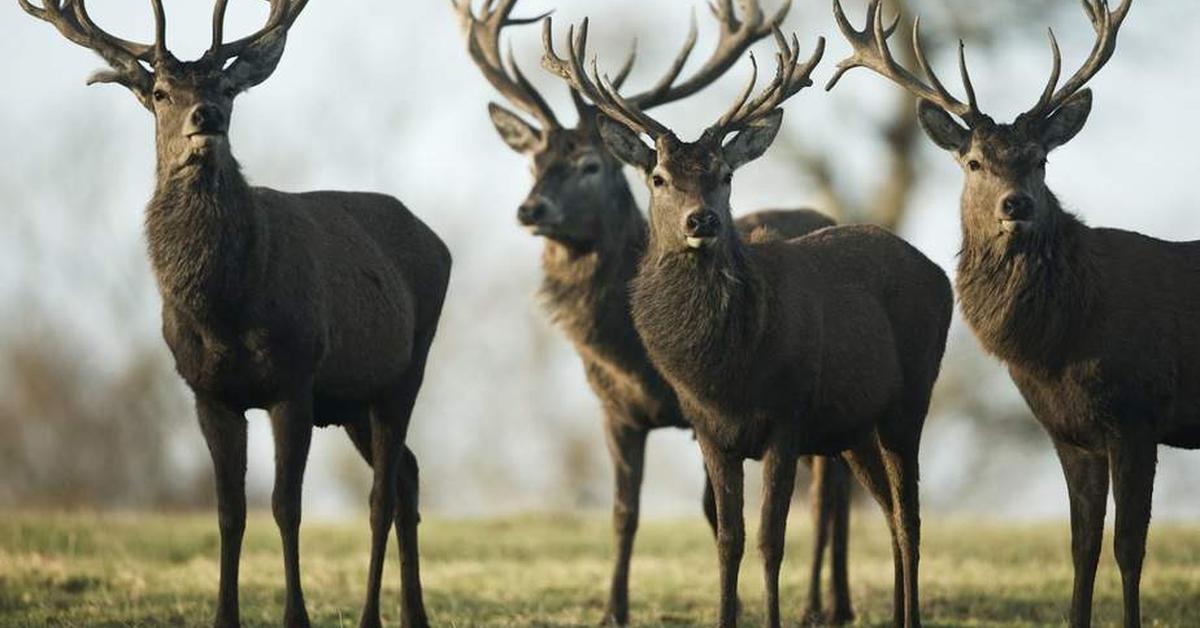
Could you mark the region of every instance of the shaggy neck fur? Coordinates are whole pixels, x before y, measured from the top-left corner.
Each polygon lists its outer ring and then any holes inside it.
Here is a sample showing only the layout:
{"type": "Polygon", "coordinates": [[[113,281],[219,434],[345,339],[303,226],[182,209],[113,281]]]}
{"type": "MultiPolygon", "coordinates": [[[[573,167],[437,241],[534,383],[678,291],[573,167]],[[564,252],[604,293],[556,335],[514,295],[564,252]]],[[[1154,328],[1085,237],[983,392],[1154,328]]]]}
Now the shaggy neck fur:
{"type": "Polygon", "coordinates": [[[766,283],[737,235],[727,230],[716,245],[703,251],[681,250],[670,251],[655,247],[653,235],[650,250],[632,286],[633,313],[636,326],[657,366],[673,380],[683,384],[695,398],[710,401],[730,398],[730,391],[739,389],[733,380],[748,371],[764,335],[768,298],[766,283]]]}
{"type": "Polygon", "coordinates": [[[230,306],[242,300],[248,267],[248,254],[256,236],[253,202],[248,185],[240,173],[236,161],[227,153],[222,157],[208,157],[181,167],[166,163],[160,154],[156,191],[146,210],[145,226],[150,258],[164,302],[188,311],[196,317],[225,319],[233,315],[230,306]]]}
{"type": "Polygon", "coordinates": [[[1063,210],[1051,193],[1049,218],[1032,233],[1001,237],[994,233],[975,233],[964,219],[963,246],[958,267],[957,284],[964,315],[987,350],[1012,365],[1049,374],[1058,373],[1071,359],[1081,330],[1087,329],[1093,307],[1098,300],[1093,264],[1087,245],[1088,228],[1075,216],[1063,210]]]}
{"type": "Polygon", "coordinates": [[[630,319],[628,286],[645,251],[648,226],[627,189],[608,220],[604,220],[604,228],[594,241],[585,246],[577,246],[546,239],[542,261],[543,277],[540,294],[551,317],[576,343],[593,346],[614,344],[614,334],[625,344],[640,345],[633,333],[630,319]]]}

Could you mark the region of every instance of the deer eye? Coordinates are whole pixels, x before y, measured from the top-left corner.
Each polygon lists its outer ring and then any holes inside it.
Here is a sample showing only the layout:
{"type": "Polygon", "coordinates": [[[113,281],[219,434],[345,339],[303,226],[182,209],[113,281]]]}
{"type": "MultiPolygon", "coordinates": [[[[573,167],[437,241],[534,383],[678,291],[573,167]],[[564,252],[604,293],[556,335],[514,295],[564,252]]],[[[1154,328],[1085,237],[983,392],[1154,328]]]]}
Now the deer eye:
{"type": "Polygon", "coordinates": [[[665,184],[665,180],[662,176],[658,174],[654,174],[651,179],[654,187],[659,188],[663,187],[665,184]]]}
{"type": "Polygon", "coordinates": [[[154,100],[160,102],[164,102],[169,100],[169,96],[165,90],[159,89],[155,89],[153,92],[153,96],[154,100]]]}
{"type": "Polygon", "coordinates": [[[732,173],[730,172],[731,173],[726,173],[722,179],[723,183],[726,185],[730,185],[732,181],[732,173]]]}
{"type": "Polygon", "coordinates": [[[238,91],[235,87],[227,87],[222,90],[223,95],[227,98],[232,98],[237,95],[238,91]]]}
{"type": "Polygon", "coordinates": [[[968,162],[967,166],[970,171],[976,172],[982,169],[981,163],[977,160],[972,159],[968,162]]]}
{"type": "Polygon", "coordinates": [[[588,176],[597,174],[600,170],[600,164],[594,161],[590,161],[583,164],[581,168],[581,173],[588,176]]]}

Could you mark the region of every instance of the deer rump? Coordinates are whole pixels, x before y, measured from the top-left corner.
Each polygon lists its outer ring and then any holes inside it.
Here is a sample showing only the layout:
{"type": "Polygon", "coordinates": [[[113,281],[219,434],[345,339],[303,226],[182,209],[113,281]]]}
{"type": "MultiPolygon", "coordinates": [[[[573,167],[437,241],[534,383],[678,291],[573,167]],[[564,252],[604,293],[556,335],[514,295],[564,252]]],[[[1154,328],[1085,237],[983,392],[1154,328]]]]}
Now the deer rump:
{"type": "Polygon", "coordinates": [[[746,242],[744,264],[757,270],[746,275],[760,278],[751,286],[739,285],[730,278],[696,281],[708,271],[725,274],[721,268],[703,269],[710,262],[685,253],[641,276],[635,283],[635,320],[654,361],[674,387],[697,429],[711,436],[726,449],[759,459],[772,431],[787,431],[799,454],[835,455],[861,444],[856,436],[887,412],[923,418],[929,390],[938,373],[952,309],[952,292],[945,272],[909,244],[877,227],[855,225],[827,228],[790,241],[776,238],[746,242]],[[769,316],[767,312],[788,312],[788,316],[769,316]],[[806,421],[809,416],[821,416],[820,422],[806,421]],[[772,421],[784,415],[795,421],[772,421]]]}
{"type": "Polygon", "coordinates": [[[235,400],[242,409],[266,406],[287,394],[306,377],[314,377],[314,424],[322,426],[364,420],[370,404],[394,392],[409,370],[417,334],[435,324],[448,276],[449,252],[439,238],[398,200],[381,194],[325,191],[290,194],[264,188],[251,189],[254,206],[246,209],[253,225],[243,258],[226,260],[231,281],[245,287],[225,303],[213,303],[213,314],[201,317],[191,308],[176,307],[164,294],[164,335],[176,361],[177,370],[193,389],[235,400]]]}

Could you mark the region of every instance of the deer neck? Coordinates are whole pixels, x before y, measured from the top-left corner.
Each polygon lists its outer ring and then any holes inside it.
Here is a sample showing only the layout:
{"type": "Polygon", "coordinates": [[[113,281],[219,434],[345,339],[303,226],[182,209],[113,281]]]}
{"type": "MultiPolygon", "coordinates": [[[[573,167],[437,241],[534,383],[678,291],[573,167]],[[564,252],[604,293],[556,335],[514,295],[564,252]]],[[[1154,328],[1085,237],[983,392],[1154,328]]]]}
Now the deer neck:
{"type": "Polygon", "coordinates": [[[998,239],[994,233],[974,233],[964,220],[963,241],[956,281],[964,316],[986,349],[1012,366],[1056,374],[1070,361],[1081,331],[1087,329],[1093,307],[1098,301],[1098,283],[1094,278],[1094,264],[1088,252],[1087,239],[1090,231],[1078,218],[1062,209],[1056,198],[1050,193],[1050,218],[1037,231],[1018,238],[998,239]]]}
{"type": "Polygon", "coordinates": [[[736,234],[729,230],[712,248],[701,251],[669,251],[656,247],[652,231],[650,248],[632,285],[632,302],[635,325],[654,362],[668,377],[701,397],[717,393],[728,384],[730,374],[744,373],[764,334],[768,299],[766,283],[754,259],[736,234]]]}
{"type": "Polygon", "coordinates": [[[608,217],[596,240],[585,247],[572,246],[546,238],[542,259],[543,275],[540,295],[552,319],[576,342],[596,346],[611,344],[619,335],[623,347],[629,339],[636,342],[629,313],[629,283],[637,273],[637,266],[645,251],[647,239],[647,224],[627,188],[623,195],[617,194],[612,207],[604,210],[608,217]]]}
{"type": "Polygon", "coordinates": [[[168,166],[160,154],[156,189],[146,211],[145,226],[151,263],[165,303],[189,311],[198,318],[230,312],[228,305],[237,303],[243,298],[246,276],[252,276],[250,253],[257,234],[256,210],[251,191],[232,156],[224,149],[224,154],[182,167],[168,166]]]}

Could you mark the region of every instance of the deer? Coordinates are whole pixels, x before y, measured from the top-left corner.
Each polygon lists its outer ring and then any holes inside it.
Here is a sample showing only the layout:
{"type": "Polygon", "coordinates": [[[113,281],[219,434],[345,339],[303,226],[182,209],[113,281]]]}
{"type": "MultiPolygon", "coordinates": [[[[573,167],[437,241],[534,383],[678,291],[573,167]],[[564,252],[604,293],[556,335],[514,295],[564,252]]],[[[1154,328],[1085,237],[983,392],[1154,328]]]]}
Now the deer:
{"type": "Polygon", "coordinates": [[[1035,105],[1008,123],[998,123],[980,110],[960,44],[960,71],[968,102],[957,100],[938,79],[920,48],[919,24],[913,24],[920,68],[927,80],[893,62],[877,0],[871,1],[865,30],[856,32],[837,1],[834,15],[854,50],[834,78],[855,67],[866,67],[919,97],[919,118],[929,139],[953,156],[964,174],[960,211],[962,240],[956,283],[963,315],[985,351],[1002,361],[1035,417],[1051,437],[1066,480],[1070,505],[1071,549],[1074,573],[1070,626],[1088,627],[1110,484],[1115,505],[1114,554],[1122,577],[1124,626],[1140,626],[1140,583],[1149,524],[1158,445],[1189,449],[1200,449],[1200,372],[1194,364],[1200,352],[1200,299],[1184,288],[1200,284],[1200,242],[1168,242],[1134,232],[1088,226],[1047,187],[1048,155],[1080,133],[1092,111],[1093,93],[1086,86],[1115,54],[1118,34],[1133,2],[1127,0],[1112,9],[1106,0],[1085,0],[1081,3],[1096,36],[1089,57],[1061,87],[1062,55],[1051,30],[1052,73],[1035,105]]]}
{"type": "MultiPolygon", "coordinates": [[[[531,161],[535,183],[517,211],[517,220],[530,233],[543,239],[541,299],[549,317],[563,330],[582,359],[588,383],[602,404],[606,439],[615,474],[613,509],[615,560],[603,622],[621,626],[629,622],[628,578],[640,511],[640,494],[648,433],[658,428],[691,428],[674,392],[650,362],[631,319],[628,286],[646,249],[648,226],[633,196],[621,162],[605,147],[597,123],[598,111],[576,90],[569,90],[579,122],[574,128],[566,128],[510,55],[506,61],[501,51],[501,31],[508,26],[537,23],[549,14],[528,18],[512,17],[517,0],[488,3],[477,16],[469,0],[451,0],[467,42],[468,54],[488,82],[518,110],[535,121],[536,126],[512,111],[492,102],[487,109],[501,140],[531,161]]],[[[850,474],[841,460],[814,458],[811,493],[814,528],[814,551],[806,616],[840,624],[854,618],[849,592],[847,560],[850,474]],[[821,587],[823,555],[831,540],[831,608],[824,615],[821,587]]],[[[714,17],[721,27],[717,46],[693,76],[679,76],[696,44],[697,33],[694,18],[684,44],[665,75],[649,90],[628,98],[647,108],[675,102],[702,89],[727,71],[750,45],[767,37],[791,9],[787,3],[767,17],[758,2],[745,3],[739,17],[729,0],[713,4],[714,17]]],[[[795,237],[835,224],[828,217],[813,210],[769,210],[746,215],[736,223],[745,235],[757,230],[778,237],[795,237]]],[[[716,530],[715,500],[706,479],[703,506],[711,527],[716,530]]],[[[628,57],[614,84],[620,87],[635,65],[636,49],[628,57]]]]}
{"type": "Polygon", "coordinates": [[[808,85],[826,47],[822,37],[810,58],[801,62],[799,41],[773,29],[777,48],[775,77],[755,95],[756,61],[750,82],[728,110],[695,141],[681,141],[671,129],[622,96],[593,59],[590,74],[585,67],[588,21],[566,31],[566,59],[554,49],[549,21],[544,25],[544,65],[600,109],[599,131],[611,153],[643,173],[650,191],[649,243],[631,285],[632,317],[651,361],[674,390],[694,429],[715,495],[720,587],[719,626],[736,626],[738,572],[744,549],[743,464],[747,458],[763,461],[763,502],[758,544],[764,563],[766,625],[780,626],[778,577],[797,458],[803,455],[842,456],[884,510],[893,538],[896,626],[920,626],[918,580],[919,541],[918,456],[920,436],[944,350],[952,311],[952,289],[944,272],[914,247],[883,229],[867,225],[834,226],[795,239],[742,237],[731,218],[730,195],[734,170],[765,154],[782,124],[782,103],[808,85]]]}
{"type": "Polygon", "coordinates": [[[307,0],[272,0],[265,26],[248,36],[228,43],[222,37],[227,0],[216,0],[213,14],[211,47],[196,61],[180,61],[167,48],[163,1],[153,0],[155,43],[142,44],[115,37],[94,24],[82,0],[17,0],[25,12],[54,26],[64,37],[99,54],[110,65],[88,81],[124,85],[154,116],[156,127],[156,187],[144,214],[149,260],[162,298],[162,331],[178,372],[193,392],[198,419],[213,460],[220,536],[220,574],[215,626],[239,626],[238,571],[246,514],[247,409],[266,408],[272,424],[276,458],[272,510],[282,541],[286,587],[284,623],[289,626],[309,626],[301,583],[299,549],[302,480],[314,426],[341,425],[374,472],[370,501],[371,548],[367,592],[361,619],[362,626],[379,626],[380,585],[390,527],[395,523],[402,568],[402,625],[428,626],[418,568],[418,464],[405,439],[445,296],[451,264],[450,252],[437,235],[398,200],[381,194],[328,191],[289,193],[249,185],[231,151],[228,133],[233,101],[240,93],[268,79],[280,61],[290,29],[307,0]]]}

